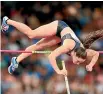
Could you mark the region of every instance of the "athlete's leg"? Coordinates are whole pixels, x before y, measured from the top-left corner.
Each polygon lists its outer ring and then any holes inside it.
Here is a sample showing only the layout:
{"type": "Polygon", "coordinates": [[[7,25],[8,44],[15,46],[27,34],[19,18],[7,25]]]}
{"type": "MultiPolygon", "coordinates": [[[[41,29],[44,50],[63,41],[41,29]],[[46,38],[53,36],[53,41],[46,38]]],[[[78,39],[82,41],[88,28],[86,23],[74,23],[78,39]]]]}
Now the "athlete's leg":
{"type": "MultiPolygon", "coordinates": [[[[56,37],[52,37],[48,38],[44,38],[42,39],[38,42],[37,43],[26,48],[25,51],[32,51],[44,49],[44,48],[52,46],[60,42],[60,39],[56,37]]],[[[25,58],[31,55],[31,53],[24,53],[20,54],[17,58],[17,62],[20,62],[25,58]]]]}
{"type": "Polygon", "coordinates": [[[58,21],[55,21],[45,25],[41,26],[34,30],[31,29],[31,28],[24,24],[10,19],[8,19],[7,22],[8,25],[11,25],[18,29],[19,31],[25,34],[30,38],[43,38],[52,36],[56,34],[56,30],[58,23],[58,21]]]}
{"type": "MultiPolygon", "coordinates": [[[[61,41],[60,38],[59,38],[55,36],[51,36],[53,37],[45,38],[41,39],[39,42],[26,48],[25,52],[26,51],[31,51],[40,50],[47,47],[53,46],[60,42],[61,41]]],[[[21,54],[17,57],[18,58],[14,57],[12,58],[11,63],[11,64],[8,69],[9,73],[11,74],[14,72],[12,71],[16,71],[15,70],[18,66],[19,61],[20,62],[27,57],[31,55],[32,54],[27,53],[23,53],[21,54]]]]}

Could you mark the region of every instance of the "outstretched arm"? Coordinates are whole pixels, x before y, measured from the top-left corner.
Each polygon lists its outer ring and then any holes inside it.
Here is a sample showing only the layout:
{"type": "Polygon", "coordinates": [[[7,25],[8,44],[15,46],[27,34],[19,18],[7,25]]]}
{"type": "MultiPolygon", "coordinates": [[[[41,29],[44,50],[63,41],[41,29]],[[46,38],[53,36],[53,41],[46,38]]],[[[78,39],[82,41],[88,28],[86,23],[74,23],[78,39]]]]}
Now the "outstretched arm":
{"type": "Polygon", "coordinates": [[[59,74],[67,75],[67,72],[65,71],[61,71],[58,67],[56,63],[56,58],[60,55],[67,52],[69,50],[63,46],[60,46],[60,47],[53,51],[49,56],[49,60],[51,64],[55,71],[59,74]]]}
{"type": "Polygon", "coordinates": [[[87,55],[88,57],[92,57],[92,59],[90,63],[86,66],[87,71],[92,71],[93,66],[94,66],[97,61],[99,57],[99,52],[89,49],[87,49],[87,55]]]}

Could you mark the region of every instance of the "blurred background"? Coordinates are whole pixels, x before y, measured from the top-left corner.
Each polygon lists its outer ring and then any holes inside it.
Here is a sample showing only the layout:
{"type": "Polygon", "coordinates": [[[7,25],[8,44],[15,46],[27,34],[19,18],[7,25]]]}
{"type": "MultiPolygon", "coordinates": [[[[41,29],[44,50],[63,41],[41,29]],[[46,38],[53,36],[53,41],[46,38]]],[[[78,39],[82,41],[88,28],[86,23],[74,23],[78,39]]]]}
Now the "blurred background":
{"type": "MultiPolygon", "coordinates": [[[[87,33],[95,31],[101,29],[103,29],[103,2],[101,1],[96,2],[96,1],[89,2],[85,1],[78,2],[56,1],[41,1],[43,2],[37,1],[2,1],[1,4],[1,18],[2,20],[3,16],[7,16],[12,19],[26,24],[32,28],[33,29],[34,29],[44,24],[46,24],[52,21],[57,20],[62,20],[66,22],[74,31],[78,37],[82,40],[87,34],[87,33]]],[[[7,69],[10,64],[11,57],[16,56],[18,56],[18,54],[14,54],[2,53],[1,56],[1,62],[0,66],[1,70],[1,94],[67,94],[65,84],[64,77],[55,73],[49,62],[47,56],[49,55],[45,54],[46,55],[40,54],[35,54],[27,58],[20,63],[19,67],[13,75],[10,75],[7,70],[7,69]]],[[[66,64],[66,67],[68,71],[68,77],[70,88],[71,94],[103,94],[103,55],[101,54],[99,59],[94,68],[92,72],[87,72],[85,68],[85,64],[78,66],[73,64],[71,59],[69,56],[65,55],[60,56],[57,60],[58,65],[61,69],[61,59],[65,60],[66,64]]],[[[28,37],[21,33],[16,29],[14,27],[10,26],[9,33],[5,34],[1,33],[1,49],[15,50],[19,50],[24,49],[28,46],[37,42],[39,39],[30,40],[28,37]]],[[[96,42],[92,45],[95,50],[103,50],[103,40],[101,39],[96,42]]],[[[51,50],[56,49],[58,45],[55,46],[50,48],[44,49],[47,50],[51,50]]]]}

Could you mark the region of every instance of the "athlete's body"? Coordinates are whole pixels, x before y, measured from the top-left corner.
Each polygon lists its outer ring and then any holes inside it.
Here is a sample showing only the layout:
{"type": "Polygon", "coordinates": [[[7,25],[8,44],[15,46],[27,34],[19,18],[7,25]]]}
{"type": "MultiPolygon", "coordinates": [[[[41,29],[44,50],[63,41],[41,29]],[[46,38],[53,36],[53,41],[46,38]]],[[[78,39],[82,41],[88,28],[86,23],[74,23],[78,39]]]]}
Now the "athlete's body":
{"type": "MultiPolygon", "coordinates": [[[[10,24],[16,28],[21,32],[27,35],[29,38],[33,39],[39,38],[43,38],[40,41],[35,44],[32,45],[26,48],[26,51],[29,51],[40,50],[44,48],[53,46],[61,42],[62,42],[62,45],[53,51],[51,53],[48,57],[51,64],[55,71],[59,74],[67,75],[67,71],[63,69],[64,70],[60,70],[57,65],[56,62],[56,57],[64,53],[69,53],[71,55],[74,64],[78,64],[83,63],[86,59],[87,58],[92,56],[92,60],[91,61],[86,67],[86,68],[88,71],[92,71],[93,66],[94,66],[98,59],[99,55],[99,53],[98,52],[91,49],[85,49],[83,45],[79,39],[77,37],[70,27],[64,22],[63,21],[59,21],[57,20],[45,25],[41,26],[34,30],[32,30],[26,25],[22,23],[14,21],[10,19],[7,18],[9,17],[4,17],[3,20],[2,27],[3,32],[7,32],[7,30],[10,24]]],[[[8,69],[10,74],[12,74],[14,70],[18,67],[18,63],[20,62],[27,57],[31,55],[32,54],[26,53],[22,53],[17,57],[13,57],[11,61],[12,62],[8,69]]]]}

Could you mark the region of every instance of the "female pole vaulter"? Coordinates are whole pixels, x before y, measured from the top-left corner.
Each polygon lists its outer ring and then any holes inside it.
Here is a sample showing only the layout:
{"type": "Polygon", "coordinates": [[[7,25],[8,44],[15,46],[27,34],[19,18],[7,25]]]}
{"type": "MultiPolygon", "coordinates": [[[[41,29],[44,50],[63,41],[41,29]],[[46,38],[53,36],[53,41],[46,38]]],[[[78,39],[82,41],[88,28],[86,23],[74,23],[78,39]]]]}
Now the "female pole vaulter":
{"type": "MultiPolygon", "coordinates": [[[[67,71],[63,69],[64,70],[60,70],[57,65],[56,62],[56,58],[60,55],[66,53],[71,55],[72,59],[74,64],[79,64],[84,62],[88,57],[92,57],[92,58],[91,62],[87,65],[86,64],[86,68],[88,71],[92,71],[93,67],[97,61],[99,56],[99,52],[96,51],[91,49],[86,49],[78,38],[70,27],[63,21],[61,21],[57,20],[52,22],[45,25],[43,25],[34,30],[31,29],[31,28],[24,24],[10,19],[6,16],[3,18],[2,27],[2,31],[6,33],[8,32],[9,25],[11,25],[18,29],[18,30],[26,35],[31,39],[43,38],[40,41],[35,44],[32,45],[26,48],[25,51],[31,51],[40,50],[44,48],[53,46],[61,42],[62,43],[60,47],[57,48],[53,51],[51,53],[48,57],[50,63],[56,72],[57,74],[66,75],[67,75],[67,71]]],[[[14,72],[17,67],[18,69],[18,64],[24,59],[31,55],[30,53],[22,53],[17,57],[13,57],[11,60],[11,64],[8,68],[8,71],[11,75],[14,72]]],[[[103,36],[103,31],[103,30],[100,32],[102,32],[100,35],[99,33],[94,37],[99,38],[103,36]]],[[[93,37],[92,37],[88,40],[91,40],[93,37]]]]}

